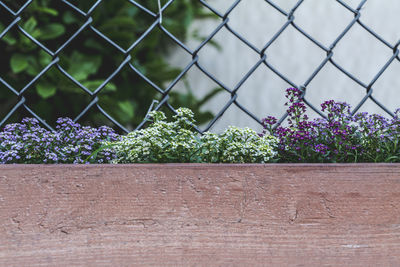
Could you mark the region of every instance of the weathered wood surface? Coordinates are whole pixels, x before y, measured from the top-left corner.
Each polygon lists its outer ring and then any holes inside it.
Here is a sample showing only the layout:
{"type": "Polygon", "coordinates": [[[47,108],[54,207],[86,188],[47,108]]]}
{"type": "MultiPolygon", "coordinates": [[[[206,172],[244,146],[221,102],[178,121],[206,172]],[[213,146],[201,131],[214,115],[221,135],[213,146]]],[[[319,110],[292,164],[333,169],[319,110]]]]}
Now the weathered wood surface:
{"type": "Polygon", "coordinates": [[[400,165],[185,165],[55,166],[0,166],[0,266],[244,266],[400,266],[400,165]]]}

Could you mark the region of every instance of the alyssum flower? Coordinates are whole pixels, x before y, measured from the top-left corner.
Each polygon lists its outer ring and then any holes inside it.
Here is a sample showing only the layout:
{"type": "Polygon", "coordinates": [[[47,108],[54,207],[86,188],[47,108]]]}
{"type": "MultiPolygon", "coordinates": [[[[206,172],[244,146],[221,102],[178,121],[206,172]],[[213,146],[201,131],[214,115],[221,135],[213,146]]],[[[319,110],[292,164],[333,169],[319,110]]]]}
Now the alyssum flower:
{"type": "Polygon", "coordinates": [[[61,118],[57,120],[56,131],[49,131],[41,127],[36,119],[24,118],[21,123],[8,124],[0,133],[0,163],[83,163],[87,161],[95,163],[111,162],[115,155],[113,151],[109,149],[105,149],[98,153],[96,159],[90,159],[90,155],[100,147],[104,141],[117,141],[120,137],[111,128],[103,126],[98,128],[84,127],[67,118],[61,118]]]}
{"type": "Polygon", "coordinates": [[[298,88],[289,88],[286,95],[288,99],[288,126],[279,126],[274,129],[273,127],[276,122],[276,118],[268,117],[263,120],[264,130],[261,136],[269,132],[279,139],[278,151],[280,162],[400,162],[400,156],[399,144],[400,136],[400,122],[399,118],[400,110],[395,111],[396,116],[390,120],[375,114],[369,115],[365,112],[352,115],[350,106],[347,103],[330,100],[321,104],[321,111],[327,113],[327,117],[310,120],[306,114],[306,106],[302,98],[303,94],[298,88]]]}

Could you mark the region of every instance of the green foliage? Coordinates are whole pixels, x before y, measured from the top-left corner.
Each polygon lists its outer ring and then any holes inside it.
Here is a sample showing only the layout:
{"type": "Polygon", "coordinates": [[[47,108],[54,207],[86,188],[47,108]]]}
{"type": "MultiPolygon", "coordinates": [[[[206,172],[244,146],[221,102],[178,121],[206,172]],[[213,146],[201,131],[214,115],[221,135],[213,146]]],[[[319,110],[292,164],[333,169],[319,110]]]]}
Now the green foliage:
{"type": "Polygon", "coordinates": [[[24,55],[18,54],[13,54],[10,61],[10,65],[13,72],[16,74],[21,72],[28,68],[29,64],[27,59],[24,55]]]}
{"type": "Polygon", "coordinates": [[[164,113],[160,112],[151,112],[150,117],[153,123],[145,129],[132,132],[126,136],[122,137],[120,141],[105,143],[106,148],[112,147],[116,157],[115,163],[166,163],[175,162],[184,163],[195,162],[199,163],[203,162],[212,163],[263,163],[272,161],[276,154],[275,148],[277,144],[277,138],[267,135],[261,137],[254,131],[248,128],[242,129],[231,127],[221,134],[206,133],[202,136],[198,135],[192,127],[195,122],[193,112],[186,108],[179,108],[172,122],[168,122],[164,113]]]}
{"type": "MultiPolygon", "coordinates": [[[[59,65],[80,83],[92,91],[100,87],[104,82],[121,64],[125,56],[87,27],[80,33],[78,37],[62,50],[59,55],[59,65]]],[[[99,103],[109,114],[128,127],[133,128],[142,121],[153,99],[160,100],[162,96],[126,65],[99,94],[99,103]]],[[[54,65],[50,70],[33,84],[25,93],[29,106],[47,121],[51,122],[60,116],[76,116],[93,100],[80,88],[63,75],[54,65]]],[[[18,24],[29,34],[52,51],[56,51],[86,22],[85,18],[62,2],[48,0],[35,0],[22,14],[22,19],[18,24]]],[[[0,41],[0,51],[2,58],[0,69],[1,77],[19,91],[52,62],[53,58],[14,27],[0,41]]],[[[143,34],[154,21],[153,18],[127,1],[108,0],[103,2],[92,12],[93,26],[121,47],[127,49],[143,34]]],[[[173,43],[160,29],[156,28],[131,52],[132,59],[130,63],[155,83],[163,88],[176,78],[181,70],[170,66],[166,61],[166,56],[171,50],[173,43]]],[[[203,10],[198,0],[183,0],[172,3],[163,14],[163,26],[179,39],[184,41],[188,36],[188,29],[194,19],[212,17],[203,10]]],[[[188,91],[181,93],[172,91],[170,101],[173,106],[186,106],[196,111],[198,123],[204,123],[212,117],[211,112],[200,109],[206,100],[216,95],[221,89],[216,89],[203,99],[198,100],[187,86],[188,91]]],[[[0,85],[0,116],[5,114],[16,102],[8,90],[0,85]]],[[[98,110],[91,110],[84,119],[84,123],[109,124],[109,120],[98,114],[98,110]]],[[[0,33],[4,30],[13,19],[5,10],[0,10],[0,33]]],[[[86,13],[95,1],[70,1],[86,13]]],[[[153,12],[157,12],[157,1],[144,1],[143,5],[153,12]]],[[[15,10],[19,8],[18,1],[5,1],[6,4],[15,10]]],[[[26,115],[22,113],[17,120],[26,115]]]]}

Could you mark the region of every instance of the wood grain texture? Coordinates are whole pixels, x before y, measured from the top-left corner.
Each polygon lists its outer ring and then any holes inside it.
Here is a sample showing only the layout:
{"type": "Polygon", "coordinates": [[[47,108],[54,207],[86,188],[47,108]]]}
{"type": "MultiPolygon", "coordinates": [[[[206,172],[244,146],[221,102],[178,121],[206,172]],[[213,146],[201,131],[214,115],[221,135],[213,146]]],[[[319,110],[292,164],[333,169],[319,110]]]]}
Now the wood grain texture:
{"type": "Polygon", "coordinates": [[[400,165],[378,164],[334,165],[126,165],[56,166],[24,165],[0,166],[0,266],[364,266],[400,266],[400,165]]]}

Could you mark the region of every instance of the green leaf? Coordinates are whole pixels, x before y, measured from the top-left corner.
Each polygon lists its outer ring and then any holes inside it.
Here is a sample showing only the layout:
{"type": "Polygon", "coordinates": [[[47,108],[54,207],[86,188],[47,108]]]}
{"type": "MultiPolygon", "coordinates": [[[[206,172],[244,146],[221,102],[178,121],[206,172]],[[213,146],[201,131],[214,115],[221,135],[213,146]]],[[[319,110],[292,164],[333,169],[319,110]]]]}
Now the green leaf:
{"type": "Polygon", "coordinates": [[[63,16],[63,20],[65,24],[72,24],[78,22],[77,18],[75,16],[72,12],[68,11],[66,12],[65,12],[63,16]]]}
{"type": "Polygon", "coordinates": [[[386,157],[385,162],[398,162],[400,158],[397,156],[392,156],[387,158],[386,157]]]}
{"type": "Polygon", "coordinates": [[[130,7],[126,9],[126,13],[131,17],[133,17],[139,13],[139,9],[135,6],[131,5],[133,6],[130,6],[130,7]]]}
{"type": "Polygon", "coordinates": [[[55,86],[50,84],[42,83],[40,83],[36,85],[36,90],[39,95],[44,99],[46,99],[55,95],[57,90],[55,86]]]}
{"type": "Polygon", "coordinates": [[[6,34],[1,40],[5,41],[8,45],[12,46],[16,44],[17,42],[17,41],[14,37],[9,34],[6,34]]]}
{"type": "Polygon", "coordinates": [[[186,29],[187,28],[191,25],[191,24],[194,19],[194,13],[193,6],[190,4],[189,4],[185,7],[187,8],[184,18],[183,23],[186,29]]]}
{"type": "Polygon", "coordinates": [[[105,87],[103,91],[104,92],[113,92],[117,91],[117,86],[116,88],[115,84],[111,83],[108,83],[105,87]]]}
{"type": "Polygon", "coordinates": [[[102,43],[100,43],[94,39],[87,39],[89,40],[85,40],[83,45],[88,48],[91,48],[99,50],[104,50],[104,47],[100,44],[102,43]]]}
{"type": "MultiPolygon", "coordinates": [[[[9,45],[11,46],[15,45],[17,41],[16,40],[9,31],[1,40],[5,42],[9,45]]],[[[5,27],[1,22],[0,24],[0,33],[2,33],[4,31],[5,27]]]]}
{"type": "Polygon", "coordinates": [[[26,59],[28,63],[28,66],[25,71],[30,75],[33,76],[37,75],[41,70],[42,68],[40,67],[36,57],[35,57],[31,55],[29,56],[27,56],[26,59]]]}
{"type": "Polygon", "coordinates": [[[44,51],[42,50],[40,50],[39,53],[39,62],[43,67],[48,65],[48,63],[49,65],[52,59],[52,57],[44,51]]]}
{"type": "Polygon", "coordinates": [[[58,15],[58,11],[52,8],[44,7],[36,7],[35,10],[41,13],[50,14],[48,15],[56,16],[58,15]]]}
{"type": "Polygon", "coordinates": [[[27,57],[23,55],[19,54],[13,54],[11,58],[10,63],[11,68],[14,73],[19,73],[25,70],[28,66],[28,64],[27,57]]]}
{"type": "Polygon", "coordinates": [[[117,17],[109,19],[102,24],[99,28],[102,32],[112,31],[116,29],[124,27],[129,28],[133,28],[137,26],[136,22],[130,17],[125,16],[127,17],[120,16],[122,17],[117,17]]]}
{"type": "Polygon", "coordinates": [[[75,50],[69,58],[69,63],[70,63],[69,67],[67,71],[71,75],[77,80],[81,82],[87,80],[90,75],[95,74],[96,74],[101,64],[102,60],[102,58],[98,56],[88,56],[83,54],[76,51],[75,50]]]}
{"type": "Polygon", "coordinates": [[[42,33],[41,33],[40,29],[37,28],[31,32],[31,36],[35,38],[36,39],[40,37],[42,33]]]}
{"type": "MultiPolygon", "coordinates": [[[[92,81],[86,81],[81,84],[85,86],[85,87],[92,91],[96,90],[104,81],[105,80],[94,80],[92,81]]],[[[117,88],[114,83],[108,83],[101,92],[103,93],[106,92],[114,92],[118,89],[117,88]]]]}
{"type": "Polygon", "coordinates": [[[124,102],[119,102],[118,105],[119,107],[122,111],[127,117],[132,118],[134,115],[134,105],[129,101],[122,101],[124,102]]]}
{"type": "Polygon", "coordinates": [[[34,17],[30,17],[24,24],[23,27],[28,33],[32,33],[35,28],[36,28],[37,24],[37,22],[35,18],[34,17]]]}
{"type": "Polygon", "coordinates": [[[65,28],[62,24],[56,23],[51,23],[46,25],[41,28],[40,29],[41,34],[40,35],[38,38],[38,39],[43,40],[47,40],[54,39],[64,34],[65,32],[65,28]]]}

